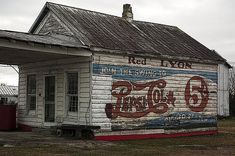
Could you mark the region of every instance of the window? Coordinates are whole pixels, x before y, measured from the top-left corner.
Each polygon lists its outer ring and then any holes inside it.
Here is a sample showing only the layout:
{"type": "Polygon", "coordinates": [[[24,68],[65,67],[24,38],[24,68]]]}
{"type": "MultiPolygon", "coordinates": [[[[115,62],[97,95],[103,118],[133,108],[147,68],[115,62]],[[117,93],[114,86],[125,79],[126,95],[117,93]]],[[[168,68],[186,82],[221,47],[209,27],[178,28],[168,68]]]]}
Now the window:
{"type": "Polygon", "coordinates": [[[30,111],[31,110],[35,110],[36,108],[36,75],[28,75],[27,78],[27,105],[30,111]]]}
{"type": "Polygon", "coordinates": [[[78,73],[76,72],[72,72],[74,73],[67,73],[67,99],[68,107],[70,112],[77,112],[78,110],[78,73]]]}
{"type": "Polygon", "coordinates": [[[8,101],[7,97],[2,97],[1,100],[1,104],[7,104],[8,102],[8,101]]]}

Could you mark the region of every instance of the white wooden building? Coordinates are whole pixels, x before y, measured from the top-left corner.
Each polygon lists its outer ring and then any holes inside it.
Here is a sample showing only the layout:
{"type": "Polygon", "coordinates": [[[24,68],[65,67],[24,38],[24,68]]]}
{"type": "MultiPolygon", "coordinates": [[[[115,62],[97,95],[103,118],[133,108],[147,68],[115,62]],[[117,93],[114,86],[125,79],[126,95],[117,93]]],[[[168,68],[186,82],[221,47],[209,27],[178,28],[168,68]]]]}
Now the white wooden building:
{"type": "Polygon", "coordinates": [[[217,115],[228,115],[228,79],[227,74],[229,66],[224,58],[192,38],[177,27],[147,22],[133,20],[131,5],[124,5],[122,17],[51,3],[46,3],[40,14],[32,26],[28,33],[5,31],[0,31],[0,54],[4,57],[0,57],[0,63],[19,65],[19,102],[18,107],[19,125],[31,127],[46,127],[61,124],[100,125],[102,129],[95,133],[96,139],[111,140],[129,139],[206,134],[217,134],[217,115]]]}

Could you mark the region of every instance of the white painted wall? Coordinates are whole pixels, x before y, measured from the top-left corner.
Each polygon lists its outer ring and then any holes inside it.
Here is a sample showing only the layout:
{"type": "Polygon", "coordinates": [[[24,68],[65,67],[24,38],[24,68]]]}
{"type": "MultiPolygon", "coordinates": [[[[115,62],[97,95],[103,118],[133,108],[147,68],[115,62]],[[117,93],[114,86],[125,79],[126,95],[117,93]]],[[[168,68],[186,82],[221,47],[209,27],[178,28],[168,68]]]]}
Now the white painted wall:
{"type": "Polygon", "coordinates": [[[221,116],[229,116],[229,69],[226,65],[222,64],[219,64],[218,67],[218,115],[221,116]]]}
{"type": "MultiPolygon", "coordinates": [[[[146,58],[146,64],[130,64],[128,61],[128,56],[114,55],[95,54],[93,64],[97,68],[108,69],[110,65],[110,69],[109,74],[105,73],[96,73],[93,66],[92,87],[92,124],[101,126],[101,129],[105,131],[110,131],[114,125],[128,129],[131,124],[133,129],[133,125],[136,126],[143,124],[147,121],[154,119],[158,119],[173,113],[179,113],[186,112],[193,113],[186,104],[185,99],[185,87],[190,79],[194,76],[198,76],[202,77],[205,81],[208,88],[208,101],[205,108],[201,111],[196,113],[203,115],[214,117],[213,119],[216,123],[217,107],[217,64],[210,64],[192,63],[192,69],[183,69],[175,68],[171,68],[168,61],[168,67],[161,67],[161,60],[150,58],[146,58]],[[115,104],[118,100],[112,94],[112,84],[117,81],[126,81],[122,78],[115,77],[115,74],[111,74],[112,72],[115,73],[115,68],[132,69],[137,68],[143,71],[148,70],[157,69],[156,71],[168,72],[170,71],[175,73],[169,76],[162,76],[161,78],[140,80],[134,80],[135,78],[134,73],[129,73],[133,77],[127,81],[131,82],[132,80],[136,83],[143,84],[160,79],[164,79],[167,83],[166,87],[164,89],[164,96],[170,91],[174,92],[175,102],[175,106],[169,105],[168,111],[162,114],[150,113],[142,117],[134,118],[118,117],[114,119],[111,119],[106,116],[105,109],[106,104],[109,103],[115,104]],[[104,68],[102,66],[103,64],[104,68]]],[[[143,95],[147,95],[147,89],[139,91],[134,92],[133,90],[129,96],[136,97],[143,95]]],[[[200,98],[201,94],[195,91],[191,91],[191,95],[195,94],[199,97],[199,101],[194,105],[197,106],[201,99],[200,98]]],[[[190,86],[194,85],[200,87],[201,85],[197,82],[192,81],[190,86]]],[[[136,58],[142,60],[145,58],[136,58]]]]}
{"type": "Polygon", "coordinates": [[[45,76],[50,75],[55,76],[56,90],[56,96],[55,100],[56,106],[55,111],[56,120],[59,124],[61,122],[65,123],[78,124],[90,124],[90,63],[90,57],[75,57],[77,58],[70,59],[58,60],[45,62],[41,62],[24,65],[19,66],[19,101],[18,105],[19,119],[18,118],[19,123],[37,127],[49,126],[49,124],[44,123],[44,80],[45,76]],[[67,106],[65,100],[66,94],[65,96],[66,80],[66,73],[71,71],[78,71],[79,73],[79,100],[78,112],[76,113],[67,111],[67,106]],[[32,111],[28,112],[26,108],[26,93],[27,75],[30,74],[36,74],[36,86],[37,84],[36,99],[37,102],[36,107],[36,111],[32,111]]]}

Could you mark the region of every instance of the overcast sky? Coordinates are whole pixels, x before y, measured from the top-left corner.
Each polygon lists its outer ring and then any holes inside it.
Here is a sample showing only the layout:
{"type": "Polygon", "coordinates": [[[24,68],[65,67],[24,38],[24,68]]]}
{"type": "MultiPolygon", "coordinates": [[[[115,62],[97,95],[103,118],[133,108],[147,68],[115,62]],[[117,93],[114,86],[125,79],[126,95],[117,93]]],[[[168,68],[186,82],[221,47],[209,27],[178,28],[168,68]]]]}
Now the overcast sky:
{"type": "MultiPolygon", "coordinates": [[[[209,48],[215,50],[226,59],[230,62],[235,62],[235,0],[50,0],[53,2],[76,7],[110,14],[120,16],[122,12],[122,5],[126,3],[131,3],[135,21],[136,20],[140,20],[177,26],[182,30],[209,48]]],[[[31,26],[46,2],[46,0],[1,0],[0,11],[0,29],[27,32],[31,26]]],[[[14,76],[11,78],[16,73],[15,71],[5,67],[0,67],[0,82],[17,85],[18,81],[18,77],[14,76]]]]}

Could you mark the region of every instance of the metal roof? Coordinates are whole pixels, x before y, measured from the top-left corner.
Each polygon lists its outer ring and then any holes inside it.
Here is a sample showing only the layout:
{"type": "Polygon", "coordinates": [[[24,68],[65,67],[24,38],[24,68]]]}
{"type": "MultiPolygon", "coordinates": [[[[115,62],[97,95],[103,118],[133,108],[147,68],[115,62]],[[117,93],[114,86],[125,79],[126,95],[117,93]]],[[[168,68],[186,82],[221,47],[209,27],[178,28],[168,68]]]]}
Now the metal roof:
{"type": "Polygon", "coordinates": [[[74,37],[81,41],[84,46],[107,49],[112,50],[127,51],[131,54],[137,54],[149,56],[165,56],[185,58],[202,60],[221,61],[225,62],[225,59],[215,52],[209,49],[200,43],[178,28],[179,27],[165,25],[154,23],[133,20],[132,22],[129,22],[120,17],[92,11],[76,8],[58,4],[52,3],[47,2],[36,21],[34,23],[30,30],[31,33],[35,33],[34,32],[47,12],[50,11],[54,13],[63,23],[65,25],[71,30],[74,37]]]}
{"type": "Polygon", "coordinates": [[[17,96],[18,94],[18,86],[9,86],[1,84],[0,87],[0,96],[17,96]]]}
{"type": "Polygon", "coordinates": [[[53,34],[41,35],[10,31],[0,30],[0,63],[3,64],[19,65],[24,64],[36,62],[40,62],[52,60],[69,58],[73,58],[77,56],[90,56],[91,54],[88,47],[83,46],[76,38],[69,36],[57,34],[53,34]]]}
{"type": "Polygon", "coordinates": [[[43,44],[59,46],[72,47],[76,47],[80,48],[84,47],[79,41],[72,37],[63,35],[56,34],[46,35],[40,35],[27,33],[19,32],[4,30],[0,30],[0,38],[4,38],[9,39],[22,41],[29,42],[39,43],[43,44]]]}

